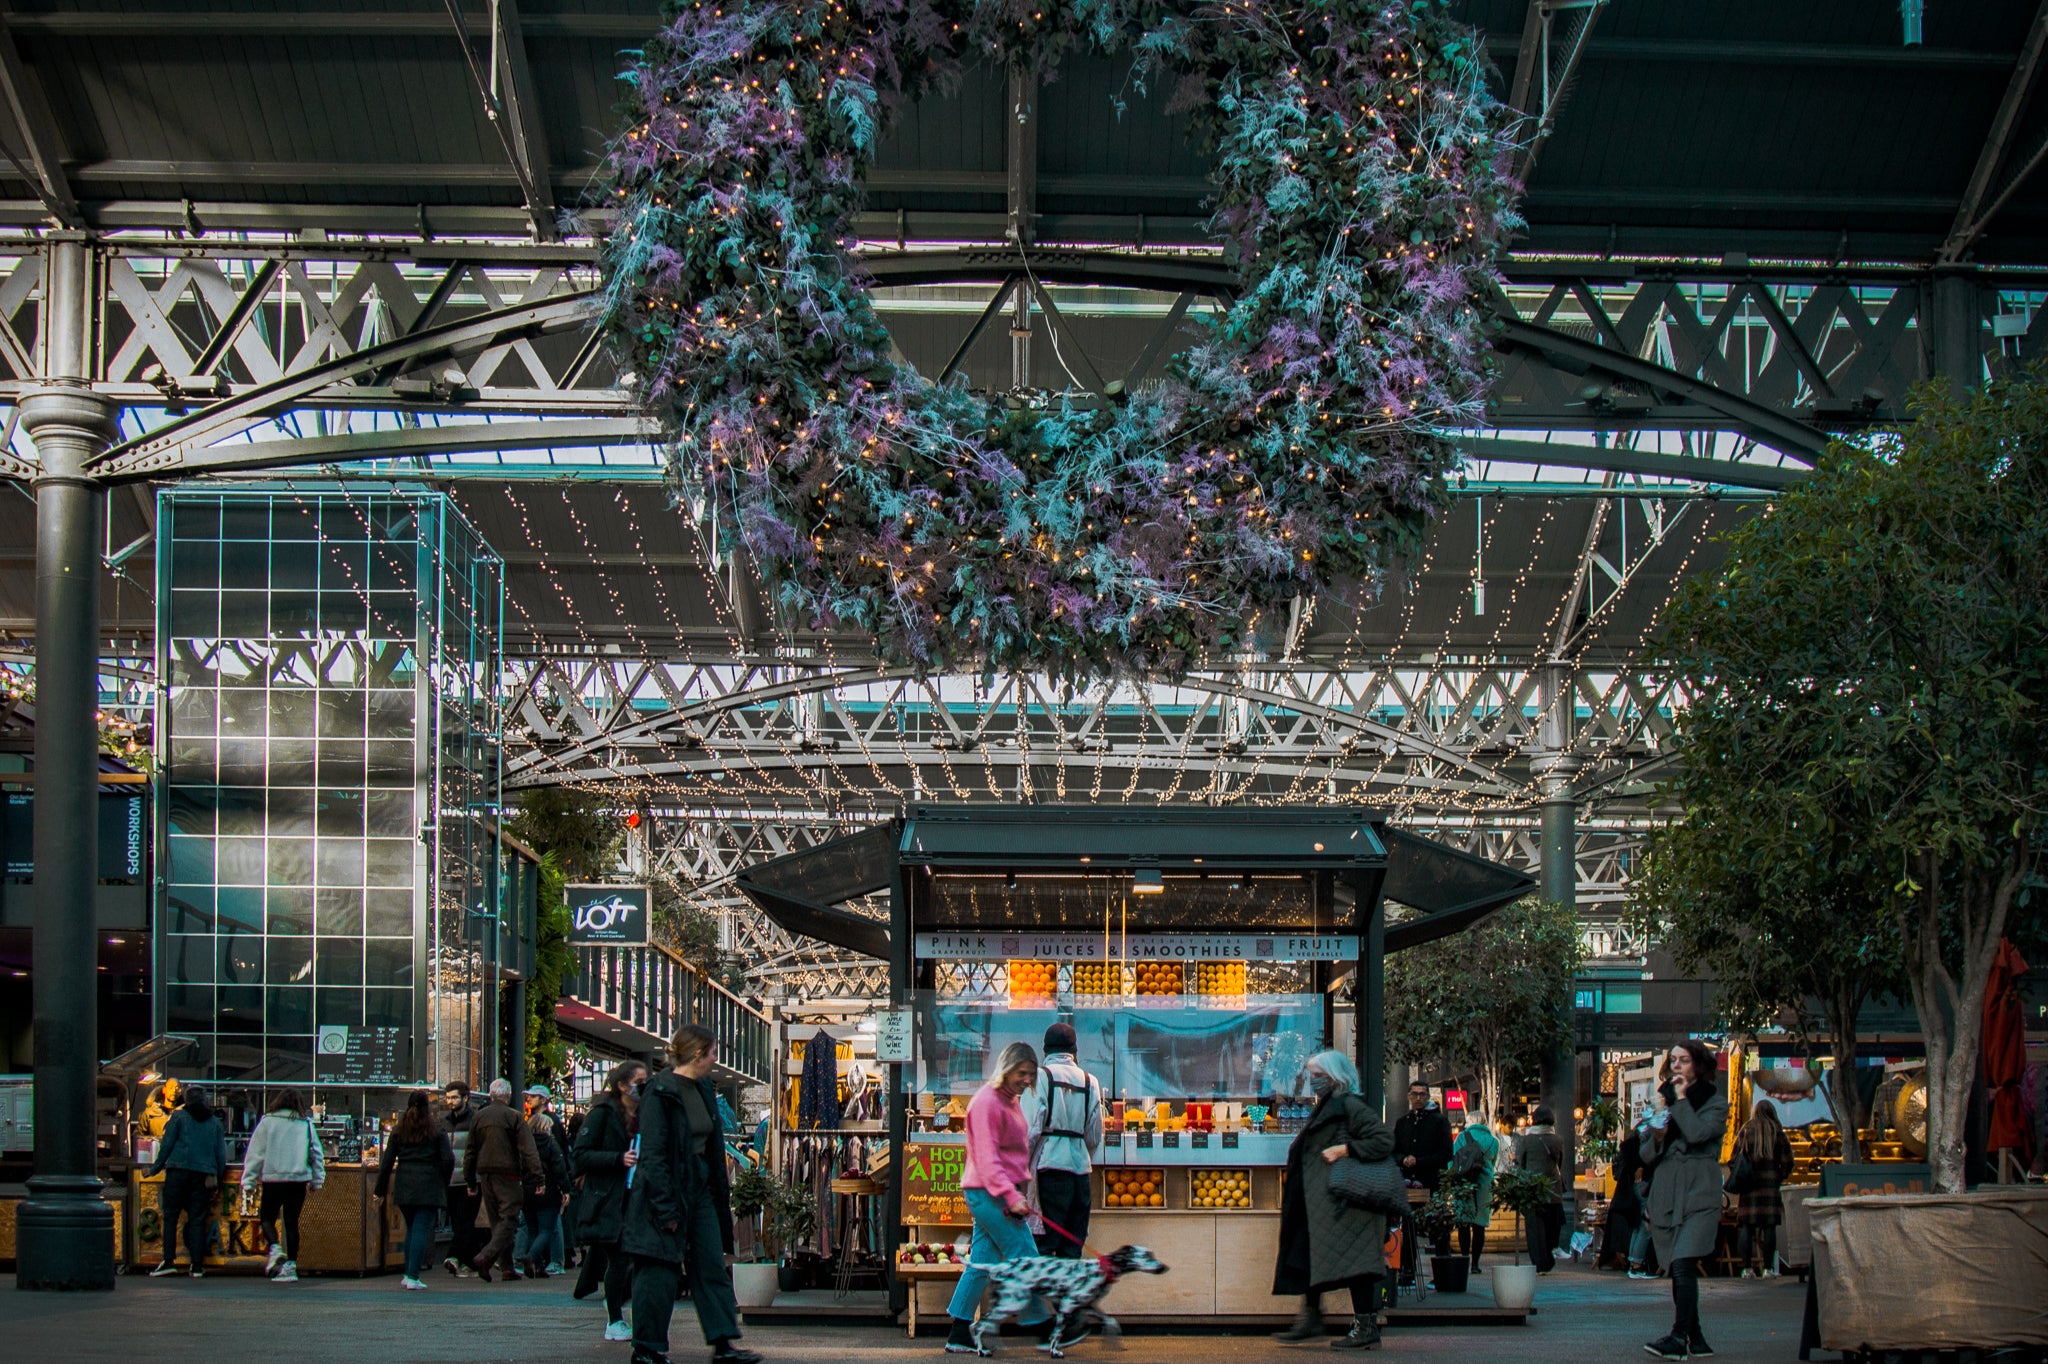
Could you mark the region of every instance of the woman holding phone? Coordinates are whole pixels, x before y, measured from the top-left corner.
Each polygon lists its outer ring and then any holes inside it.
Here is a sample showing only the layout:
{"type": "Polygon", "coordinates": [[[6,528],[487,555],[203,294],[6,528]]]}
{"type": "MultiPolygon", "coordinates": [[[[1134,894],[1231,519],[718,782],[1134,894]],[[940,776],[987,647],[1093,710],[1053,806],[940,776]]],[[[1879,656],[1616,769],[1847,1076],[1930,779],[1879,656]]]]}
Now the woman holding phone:
{"type": "Polygon", "coordinates": [[[1659,1091],[1666,1107],[1651,1127],[1658,1149],[1654,1176],[1645,1201],[1645,1217],[1658,1258],[1670,1269],[1675,1316],[1671,1332],[1644,1347],[1651,1355],[1676,1361],[1713,1354],[1703,1335],[1699,1313],[1700,1261],[1715,1251],[1724,1194],[1720,1152],[1728,1121],[1727,1099],[1716,1085],[1717,1065],[1714,1053],[1698,1040],[1687,1039],[1672,1046],[1662,1068],[1667,1076],[1659,1091]]]}

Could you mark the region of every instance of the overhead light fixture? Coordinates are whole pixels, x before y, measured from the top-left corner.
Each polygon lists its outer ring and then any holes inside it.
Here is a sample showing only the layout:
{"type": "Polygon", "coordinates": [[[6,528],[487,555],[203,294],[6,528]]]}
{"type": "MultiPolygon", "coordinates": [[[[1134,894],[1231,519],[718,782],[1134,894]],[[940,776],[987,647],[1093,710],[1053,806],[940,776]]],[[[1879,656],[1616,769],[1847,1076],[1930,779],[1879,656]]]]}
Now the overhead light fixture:
{"type": "Polygon", "coordinates": [[[1164,886],[1162,873],[1158,869],[1148,868],[1134,870],[1132,892],[1139,895],[1154,895],[1163,894],[1164,886]]]}

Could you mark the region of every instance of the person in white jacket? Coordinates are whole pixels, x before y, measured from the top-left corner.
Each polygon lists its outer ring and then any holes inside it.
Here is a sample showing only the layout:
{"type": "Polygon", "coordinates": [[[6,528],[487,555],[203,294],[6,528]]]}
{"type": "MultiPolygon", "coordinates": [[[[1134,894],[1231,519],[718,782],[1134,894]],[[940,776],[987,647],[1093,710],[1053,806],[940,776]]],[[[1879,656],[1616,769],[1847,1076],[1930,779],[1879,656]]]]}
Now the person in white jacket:
{"type": "Polygon", "coordinates": [[[296,1282],[301,1213],[309,1192],[316,1192],[324,1185],[325,1159],[320,1139],[295,1089],[284,1089],[275,1096],[251,1138],[244,1161],[243,1187],[260,1192],[259,1221],[268,1242],[267,1274],[277,1282],[296,1282]],[[281,1213],[282,1239],[277,1228],[281,1213]]]}

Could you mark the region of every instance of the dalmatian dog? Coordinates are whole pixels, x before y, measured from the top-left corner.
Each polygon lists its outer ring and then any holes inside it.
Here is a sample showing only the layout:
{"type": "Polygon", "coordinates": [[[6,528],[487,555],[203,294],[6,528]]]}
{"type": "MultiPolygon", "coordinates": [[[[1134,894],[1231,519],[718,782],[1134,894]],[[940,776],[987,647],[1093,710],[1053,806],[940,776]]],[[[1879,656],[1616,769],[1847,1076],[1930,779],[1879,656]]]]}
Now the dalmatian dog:
{"type": "Polygon", "coordinates": [[[1055,1359],[1064,1358],[1061,1335],[1080,1312],[1092,1312],[1100,1318],[1106,1330],[1115,1330],[1115,1320],[1100,1311],[1098,1306],[1119,1277],[1127,1273],[1164,1274],[1168,1269],[1146,1247],[1127,1245],[1111,1253],[1074,1259],[1038,1256],[1014,1260],[988,1269],[996,1296],[972,1330],[977,1354],[986,1356],[992,1353],[984,1339],[1004,1321],[1014,1321],[1029,1305],[1034,1297],[1043,1299],[1053,1312],[1053,1333],[1043,1348],[1055,1359]]]}

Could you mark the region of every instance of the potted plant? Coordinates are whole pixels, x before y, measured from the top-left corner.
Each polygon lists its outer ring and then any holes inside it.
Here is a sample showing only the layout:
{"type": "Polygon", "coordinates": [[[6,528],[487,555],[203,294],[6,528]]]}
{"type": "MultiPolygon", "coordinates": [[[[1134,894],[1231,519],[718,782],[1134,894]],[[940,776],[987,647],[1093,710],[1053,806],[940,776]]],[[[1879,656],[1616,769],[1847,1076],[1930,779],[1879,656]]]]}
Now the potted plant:
{"type": "Polygon", "coordinates": [[[1459,1212],[1469,1204],[1477,1184],[1476,1175],[1447,1172],[1426,1203],[1415,1214],[1416,1225],[1432,1248],[1430,1263],[1433,1284],[1439,1292],[1462,1293],[1468,1288],[1469,1263],[1464,1254],[1451,1254],[1449,1247],[1459,1212]]]}
{"type": "Polygon", "coordinates": [[[802,1266],[793,1262],[793,1254],[796,1248],[809,1241],[818,1229],[818,1210],[810,1186],[785,1177],[775,1181],[776,1187],[769,1209],[772,1222],[772,1239],[781,1253],[782,1261],[778,1275],[778,1286],[783,1291],[795,1291],[803,1287],[805,1274],[802,1266]]]}
{"type": "Polygon", "coordinates": [[[1507,1167],[1496,1172],[1492,1189],[1492,1200],[1516,1214],[1517,1224],[1514,1265],[1495,1265],[1490,1271],[1496,1306],[1524,1311],[1532,1304],[1536,1283],[1536,1266],[1522,1263],[1523,1227],[1526,1216],[1556,1200],[1557,1192],[1551,1180],[1537,1172],[1507,1167]]]}
{"type": "Polygon", "coordinates": [[[765,1307],[772,1304],[778,1289],[777,1257],[763,1228],[764,1216],[772,1218],[781,1182],[763,1166],[743,1165],[732,1180],[731,1205],[735,1219],[745,1221],[753,1230],[753,1254],[746,1260],[735,1264],[732,1269],[735,1298],[739,1307],[765,1307]]]}

